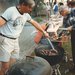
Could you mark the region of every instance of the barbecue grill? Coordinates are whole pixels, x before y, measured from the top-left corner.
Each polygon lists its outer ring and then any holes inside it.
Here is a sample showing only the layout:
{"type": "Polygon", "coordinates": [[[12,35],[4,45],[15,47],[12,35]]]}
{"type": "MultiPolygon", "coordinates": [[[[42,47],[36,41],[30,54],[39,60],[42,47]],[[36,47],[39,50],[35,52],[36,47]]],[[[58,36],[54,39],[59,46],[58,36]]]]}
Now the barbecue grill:
{"type": "Polygon", "coordinates": [[[52,75],[53,71],[52,72],[52,68],[48,62],[44,59],[40,57],[34,56],[26,56],[26,59],[24,59],[20,60],[13,65],[12,66],[5,75],[52,75]]]}
{"type": "Polygon", "coordinates": [[[49,45],[38,45],[38,47],[35,48],[35,54],[36,54],[36,56],[38,56],[41,57],[45,59],[51,64],[51,66],[55,65],[61,62],[60,62],[63,59],[63,56],[64,56],[64,49],[61,47],[60,46],[55,46],[56,51],[57,50],[58,53],[55,52],[52,52],[52,48],[49,45]],[[51,53],[52,53],[52,54],[51,53]],[[54,54],[53,54],[54,53],[54,54]],[[51,54],[51,55],[50,55],[51,54]]]}

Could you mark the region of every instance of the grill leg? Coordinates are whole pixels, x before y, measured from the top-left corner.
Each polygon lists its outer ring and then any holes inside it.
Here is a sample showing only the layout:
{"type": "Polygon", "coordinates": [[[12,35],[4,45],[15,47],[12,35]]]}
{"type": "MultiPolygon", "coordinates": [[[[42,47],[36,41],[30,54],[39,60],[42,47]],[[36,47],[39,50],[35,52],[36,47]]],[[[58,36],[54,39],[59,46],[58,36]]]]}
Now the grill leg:
{"type": "Polygon", "coordinates": [[[53,67],[53,71],[54,69],[53,75],[61,75],[61,73],[59,69],[60,65],[58,64],[54,66],[53,67]]]}

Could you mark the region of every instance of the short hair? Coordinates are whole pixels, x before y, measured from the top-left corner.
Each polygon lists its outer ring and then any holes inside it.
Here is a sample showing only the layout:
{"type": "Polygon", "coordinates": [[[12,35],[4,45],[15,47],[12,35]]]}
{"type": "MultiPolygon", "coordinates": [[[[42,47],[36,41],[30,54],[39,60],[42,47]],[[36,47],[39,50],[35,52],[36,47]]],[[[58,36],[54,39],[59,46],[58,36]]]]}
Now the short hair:
{"type": "Polygon", "coordinates": [[[54,6],[56,3],[57,2],[54,2],[54,6]]]}
{"type": "Polygon", "coordinates": [[[65,5],[61,2],[59,2],[60,7],[61,5],[65,5]]]}
{"type": "Polygon", "coordinates": [[[19,4],[30,5],[28,6],[34,7],[35,5],[35,4],[34,0],[19,0],[19,4]]]}
{"type": "Polygon", "coordinates": [[[63,5],[59,7],[59,12],[62,12],[64,10],[68,10],[68,7],[63,5]]]}

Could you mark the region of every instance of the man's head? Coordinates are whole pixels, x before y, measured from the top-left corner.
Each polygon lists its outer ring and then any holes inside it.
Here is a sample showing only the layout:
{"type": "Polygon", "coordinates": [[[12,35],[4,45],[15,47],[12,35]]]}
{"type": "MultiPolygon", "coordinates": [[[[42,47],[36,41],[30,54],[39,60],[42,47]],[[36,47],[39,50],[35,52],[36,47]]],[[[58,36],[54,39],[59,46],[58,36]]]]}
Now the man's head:
{"type": "Polygon", "coordinates": [[[75,1],[68,1],[68,4],[67,2],[68,7],[72,8],[75,7],[75,1]]]}
{"type": "Polygon", "coordinates": [[[30,13],[35,5],[35,4],[34,0],[20,0],[19,2],[20,8],[22,13],[30,13]]]}
{"type": "Polygon", "coordinates": [[[71,7],[74,8],[75,6],[75,1],[71,1],[71,7]]]}
{"type": "Polygon", "coordinates": [[[54,2],[54,6],[56,3],[57,2],[54,2]]]}
{"type": "Polygon", "coordinates": [[[69,12],[69,10],[67,6],[66,6],[63,5],[59,7],[59,11],[62,16],[66,16],[69,12]]]}

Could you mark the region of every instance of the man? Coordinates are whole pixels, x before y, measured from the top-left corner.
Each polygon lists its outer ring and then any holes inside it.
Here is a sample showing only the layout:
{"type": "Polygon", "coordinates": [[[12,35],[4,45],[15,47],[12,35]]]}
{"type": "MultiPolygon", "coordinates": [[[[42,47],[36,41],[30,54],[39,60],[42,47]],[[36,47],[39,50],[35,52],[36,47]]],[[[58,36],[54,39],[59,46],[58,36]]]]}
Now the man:
{"type": "Polygon", "coordinates": [[[20,0],[19,3],[20,4],[15,7],[15,6],[9,8],[4,12],[0,18],[0,61],[2,65],[1,68],[0,75],[4,75],[9,68],[10,64],[14,63],[19,56],[19,52],[18,37],[19,37],[22,30],[26,22],[27,21],[33,25],[34,27],[42,32],[43,32],[43,34],[47,37],[49,37],[48,33],[45,32],[38,23],[31,18],[29,14],[32,10],[32,9],[35,5],[35,2],[32,0],[20,0]]]}
{"type": "Polygon", "coordinates": [[[71,33],[71,42],[72,50],[72,54],[74,66],[72,70],[69,71],[74,72],[75,72],[75,7],[74,9],[75,3],[74,5],[75,2],[75,1],[71,3],[71,7],[72,7],[70,12],[68,8],[69,7],[61,6],[59,9],[59,11],[62,16],[64,16],[63,23],[63,24],[65,28],[66,26],[71,33]]]}
{"type": "Polygon", "coordinates": [[[49,20],[51,13],[51,7],[48,1],[46,4],[46,8],[48,20],[49,20]]]}

